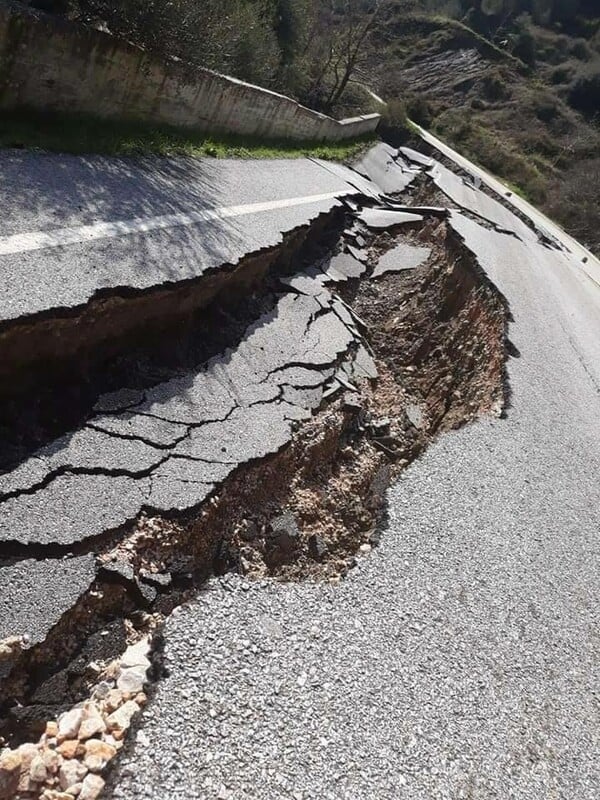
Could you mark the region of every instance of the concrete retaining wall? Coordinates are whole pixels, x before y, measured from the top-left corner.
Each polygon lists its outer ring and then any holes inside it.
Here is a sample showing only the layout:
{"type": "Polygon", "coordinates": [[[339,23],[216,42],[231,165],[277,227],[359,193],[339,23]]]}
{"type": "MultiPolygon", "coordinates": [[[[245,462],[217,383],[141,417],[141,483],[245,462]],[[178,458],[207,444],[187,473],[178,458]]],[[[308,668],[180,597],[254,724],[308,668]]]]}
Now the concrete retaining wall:
{"type": "Polygon", "coordinates": [[[0,8],[0,110],[24,108],[46,111],[90,114],[106,118],[137,120],[191,128],[202,131],[302,140],[343,140],[375,131],[380,118],[377,114],[339,121],[306,108],[287,97],[210,71],[177,61],[164,62],[128,43],[101,32],[29,10],[16,4],[3,4],[0,8]]]}

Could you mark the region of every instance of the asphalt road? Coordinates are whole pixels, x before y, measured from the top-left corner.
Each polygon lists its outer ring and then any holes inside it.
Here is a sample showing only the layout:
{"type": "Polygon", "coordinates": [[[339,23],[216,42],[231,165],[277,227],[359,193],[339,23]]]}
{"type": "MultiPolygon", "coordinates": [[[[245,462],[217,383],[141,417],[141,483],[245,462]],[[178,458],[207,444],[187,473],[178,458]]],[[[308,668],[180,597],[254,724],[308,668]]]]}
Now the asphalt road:
{"type": "Polygon", "coordinates": [[[245,254],[278,244],[284,234],[336,205],[340,197],[355,192],[356,184],[369,191],[368,182],[344,167],[306,159],[268,161],[82,157],[9,151],[0,151],[0,214],[3,222],[0,238],[0,276],[4,289],[0,303],[0,323],[51,310],[74,308],[90,300],[95,293],[123,287],[142,289],[194,278],[213,268],[236,263],[245,254]]]}
{"type": "MultiPolygon", "coordinates": [[[[207,367],[125,398],[103,397],[87,425],[62,435],[0,477],[0,638],[25,635],[32,644],[40,641],[89,586],[95,577],[94,556],[70,557],[70,548],[134,519],[143,507],[168,510],[189,508],[202,501],[238,464],[275,451],[289,440],[293,421],[308,411],[293,404],[307,379],[300,369],[271,377],[271,372],[289,362],[323,367],[312,390],[315,404],[334,371],[328,368],[357,336],[340,319],[324,285],[307,278],[329,311],[315,298],[291,293],[250,332],[237,350],[215,358],[207,367]]],[[[140,288],[191,278],[281,241],[283,233],[308,223],[357,188],[371,193],[369,182],[344,167],[308,160],[268,161],[88,158],[10,151],[0,151],[2,234],[0,238],[1,322],[85,304],[99,289],[140,288]]],[[[365,269],[348,252],[331,261],[335,280],[343,279],[343,269],[365,269]]]]}
{"type": "MultiPolygon", "coordinates": [[[[513,353],[507,368],[512,400],[505,419],[485,419],[443,437],[409,468],[389,493],[389,524],[381,543],[341,585],[248,583],[238,578],[213,580],[197,601],[172,616],[165,629],[167,674],[143,716],[137,742],[121,764],[114,797],[231,799],[424,800],[596,800],[600,783],[599,624],[600,524],[600,288],[582,268],[578,256],[475,222],[471,206],[467,215],[454,211],[451,223],[510,304],[513,353]]],[[[489,202],[481,197],[481,218],[489,213],[489,202]]]]}
{"type": "Polygon", "coordinates": [[[573,256],[578,265],[591,279],[600,285],[600,260],[583,245],[572,237],[529,202],[516,194],[497,178],[468,160],[455,150],[429,132],[420,127],[416,126],[424,141],[435,148],[459,167],[478,180],[517,211],[525,215],[532,223],[558,240],[573,256]]]}
{"type": "Polygon", "coordinates": [[[134,520],[144,508],[161,513],[187,510],[200,504],[236,467],[278,451],[290,441],[294,426],[320,404],[325,391],[343,387],[335,376],[342,368],[344,382],[376,370],[351,315],[327,287],[363,273],[367,266],[344,250],[306,273],[301,271],[281,282],[281,295],[274,295],[273,305],[250,325],[237,344],[197,367],[143,390],[122,390],[101,396],[86,423],[48,443],[0,476],[0,639],[23,636],[31,644],[42,641],[60,618],[90,586],[96,575],[95,555],[110,545],[99,538],[134,520]],[[89,555],[72,558],[73,547],[85,548],[89,555]]]}

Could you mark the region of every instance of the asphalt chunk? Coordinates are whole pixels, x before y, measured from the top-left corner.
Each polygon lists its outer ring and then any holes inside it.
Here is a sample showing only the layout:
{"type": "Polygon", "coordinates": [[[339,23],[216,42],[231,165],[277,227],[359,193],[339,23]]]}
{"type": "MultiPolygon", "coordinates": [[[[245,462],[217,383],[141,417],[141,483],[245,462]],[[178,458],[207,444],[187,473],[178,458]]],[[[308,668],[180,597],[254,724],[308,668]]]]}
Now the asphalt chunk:
{"type": "Polygon", "coordinates": [[[359,218],[367,227],[375,229],[387,229],[395,226],[421,222],[423,219],[422,215],[405,212],[376,209],[366,209],[360,213],[359,218]]]}
{"type": "Polygon", "coordinates": [[[431,254],[431,249],[426,247],[418,247],[404,243],[401,243],[382,255],[377,265],[371,275],[372,278],[377,278],[388,273],[415,269],[425,263],[431,254]]]}
{"type": "Polygon", "coordinates": [[[82,475],[67,474],[59,476],[43,489],[33,494],[23,494],[2,502],[0,520],[0,542],[18,542],[24,544],[49,545],[72,545],[91,537],[95,537],[117,528],[135,517],[148,498],[150,487],[148,478],[135,479],[123,476],[112,476],[92,474],[82,475]]]}
{"type": "Polygon", "coordinates": [[[48,632],[90,586],[95,577],[95,560],[93,554],[80,557],[38,560],[28,559],[6,566],[0,566],[0,640],[15,636],[26,636],[29,645],[34,645],[44,640],[48,632]]]}

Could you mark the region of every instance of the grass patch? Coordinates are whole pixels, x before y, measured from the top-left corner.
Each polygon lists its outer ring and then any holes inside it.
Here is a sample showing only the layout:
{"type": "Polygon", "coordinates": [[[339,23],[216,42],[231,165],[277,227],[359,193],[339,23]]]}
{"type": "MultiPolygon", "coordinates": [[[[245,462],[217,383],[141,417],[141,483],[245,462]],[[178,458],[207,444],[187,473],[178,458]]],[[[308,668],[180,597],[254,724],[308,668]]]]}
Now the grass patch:
{"type": "Polygon", "coordinates": [[[532,154],[527,154],[504,132],[486,126],[473,115],[466,119],[459,111],[451,110],[439,115],[434,126],[435,131],[466,157],[511,185],[512,190],[536,205],[545,201],[552,169],[551,165],[532,154]]]}
{"type": "Polygon", "coordinates": [[[321,142],[267,141],[258,138],[202,133],[165,126],[150,126],[139,123],[103,120],[87,117],[62,114],[40,114],[28,112],[19,112],[1,116],[0,122],[0,148],[18,148],[77,154],[101,154],[117,156],[133,156],[146,155],[256,159],[314,157],[337,161],[352,160],[376,139],[374,134],[342,142],[325,143],[321,142]]]}

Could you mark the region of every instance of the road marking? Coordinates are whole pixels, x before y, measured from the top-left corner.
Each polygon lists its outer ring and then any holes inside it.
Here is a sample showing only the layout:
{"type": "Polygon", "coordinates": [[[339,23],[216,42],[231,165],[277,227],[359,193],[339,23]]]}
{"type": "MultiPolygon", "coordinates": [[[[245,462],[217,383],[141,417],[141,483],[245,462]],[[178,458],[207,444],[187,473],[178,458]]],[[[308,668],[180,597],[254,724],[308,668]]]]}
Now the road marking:
{"type": "Polygon", "coordinates": [[[36,231],[0,237],[0,255],[7,255],[90,242],[101,239],[114,238],[176,227],[190,226],[201,222],[245,216],[262,212],[296,207],[335,199],[355,192],[351,187],[346,190],[315,195],[234,206],[209,209],[187,213],[180,213],[151,217],[143,217],[111,222],[100,222],[77,227],[68,227],[47,231],[36,231]]]}

